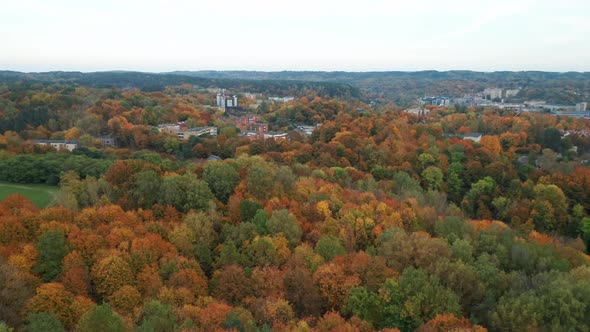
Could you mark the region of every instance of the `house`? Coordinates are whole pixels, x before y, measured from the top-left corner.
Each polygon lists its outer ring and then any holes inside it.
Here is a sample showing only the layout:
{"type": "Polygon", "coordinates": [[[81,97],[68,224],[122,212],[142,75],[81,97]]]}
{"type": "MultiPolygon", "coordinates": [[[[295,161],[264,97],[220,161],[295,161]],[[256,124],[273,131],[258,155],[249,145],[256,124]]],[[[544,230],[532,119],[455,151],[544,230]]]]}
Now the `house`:
{"type": "Polygon", "coordinates": [[[67,140],[33,140],[34,143],[38,145],[45,146],[51,146],[57,150],[61,150],[66,149],[71,152],[72,151],[80,146],[80,145],[79,141],[67,140]]]}

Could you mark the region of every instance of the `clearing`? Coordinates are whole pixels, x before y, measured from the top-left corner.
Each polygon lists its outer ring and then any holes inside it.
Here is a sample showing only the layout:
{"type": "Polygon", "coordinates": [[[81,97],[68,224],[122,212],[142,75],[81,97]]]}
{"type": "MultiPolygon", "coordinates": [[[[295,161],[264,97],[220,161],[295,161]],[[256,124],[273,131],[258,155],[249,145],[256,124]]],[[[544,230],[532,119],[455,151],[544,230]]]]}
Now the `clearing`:
{"type": "Polygon", "coordinates": [[[26,197],[32,201],[36,206],[40,208],[44,208],[53,201],[54,197],[58,190],[58,187],[39,184],[21,184],[4,182],[0,182],[0,202],[6,197],[12,194],[20,194],[26,197]]]}

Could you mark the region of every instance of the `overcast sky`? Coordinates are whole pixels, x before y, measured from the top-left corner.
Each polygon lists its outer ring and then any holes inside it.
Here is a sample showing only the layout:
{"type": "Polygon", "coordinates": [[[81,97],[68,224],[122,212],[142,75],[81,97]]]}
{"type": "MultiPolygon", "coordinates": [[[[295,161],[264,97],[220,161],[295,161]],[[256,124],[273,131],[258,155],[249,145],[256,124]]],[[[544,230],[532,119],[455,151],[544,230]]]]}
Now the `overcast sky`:
{"type": "Polygon", "coordinates": [[[38,71],[61,70],[95,71],[112,70],[168,71],[177,70],[337,70],[360,71],[449,69],[464,69],[485,71],[512,70],[590,71],[590,0],[402,0],[333,1],[329,0],[231,0],[96,0],[0,0],[0,70],[38,71]]]}

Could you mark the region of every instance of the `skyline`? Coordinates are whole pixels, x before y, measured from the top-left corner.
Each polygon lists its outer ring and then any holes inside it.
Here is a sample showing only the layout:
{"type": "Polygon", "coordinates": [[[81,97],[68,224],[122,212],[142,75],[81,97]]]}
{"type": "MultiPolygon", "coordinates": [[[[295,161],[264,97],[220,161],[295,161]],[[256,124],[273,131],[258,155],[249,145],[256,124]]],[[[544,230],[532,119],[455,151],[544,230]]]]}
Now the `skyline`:
{"type": "Polygon", "coordinates": [[[0,56],[0,69],[30,72],[47,71],[80,71],[84,72],[121,70],[151,72],[166,72],[180,70],[331,71],[406,71],[429,70],[518,71],[535,70],[564,72],[571,71],[590,72],[590,45],[584,38],[590,31],[590,3],[576,0],[562,1],[558,4],[546,0],[486,1],[473,2],[462,0],[454,0],[442,3],[431,1],[404,3],[376,0],[363,5],[357,3],[328,1],[316,2],[310,0],[275,2],[260,0],[246,2],[230,1],[201,1],[197,4],[189,1],[131,0],[121,4],[113,0],[102,1],[99,5],[69,0],[59,0],[47,5],[39,0],[25,0],[3,5],[4,16],[0,23],[0,35],[5,42],[0,56]]]}

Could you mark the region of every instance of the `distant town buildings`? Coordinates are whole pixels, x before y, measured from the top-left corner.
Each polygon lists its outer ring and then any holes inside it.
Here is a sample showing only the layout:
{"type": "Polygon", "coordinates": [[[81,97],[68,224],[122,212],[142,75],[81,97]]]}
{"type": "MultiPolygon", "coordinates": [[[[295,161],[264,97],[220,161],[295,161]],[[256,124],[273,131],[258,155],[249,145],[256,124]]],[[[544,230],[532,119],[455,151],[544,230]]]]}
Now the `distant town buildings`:
{"type": "Polygon", "coordinates": [[[233,108],[238,107],[238,100],[236,95],[226,95],[225,90],[226,89],[223,89],[218,91],[216,99],[216,106],[224,110],[228,108],[233,108]]]}
{"type": "Polygon", "coordinates": [[[38,145],[45,146],[51,146],[57,150],[61,150],[65,149],[71,152],[72,151],[80,146],[80,145],[79,141],[69,140],[33,140],[34,143],[38,145]]]}
{"type": "Polygon", "coordinates": [[[451,106],[452,97],[448,96],[428,96],[430,97],[425,97],[421,98],[418,100],[420,105],[425,105],[446,106],[451,106]]]}

